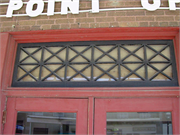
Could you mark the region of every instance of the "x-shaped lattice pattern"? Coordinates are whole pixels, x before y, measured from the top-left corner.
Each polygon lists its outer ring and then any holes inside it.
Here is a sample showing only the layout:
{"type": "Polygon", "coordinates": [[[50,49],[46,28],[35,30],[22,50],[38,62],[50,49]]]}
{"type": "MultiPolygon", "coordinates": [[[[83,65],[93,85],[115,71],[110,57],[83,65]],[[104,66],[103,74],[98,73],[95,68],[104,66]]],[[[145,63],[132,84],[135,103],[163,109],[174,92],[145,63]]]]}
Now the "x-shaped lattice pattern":
{"type": "Polygon", "coordinates": [[[172,73],[171,69],[165,72],[168,68],[172,66],[171,57],[162,52],[166,50],[170,54],[170,45],[163,45],[163,47],[160,45],[155,45],[161,47],[158,51],[153,45],[143,44],[115,44],[107,45],[105,44],[101,45],[91,44],[89,45],[68,45],[54,46],[57,49],[53,49],[52,50],[53,46],[41,46],[27,47],[22,46],[20,49],[20,55],[18,63],[18,70],[17,81],[38,81],[42,82],[44,81],[48,81],[50,77],[54,77],[57,79],[51,79],[51,81],[62,81],[60,82],[73,81],[77,77],[83,78],[83,81],[103,81],[104,77],[110,79],[107,81],[126,81],[130,80],[132,75],[136,76],[138,81],[152,81],[160,75],[169,80],[173,79],[172,73]],[[163,57],[164,61],[152,60],[158,56],[163,57]],[[167,64],[160,69],[154,66],[156,64],[167,64]],[[150,72],[147,67],[149,67],[154,70],[154,74],[150,76],[150,72]],[[87,68],[90,68],[88,75],[84,74],[87,68]],[[152,52],[151,56],[147,57],[149,49],[152,52]],[[59,55],[63,52],[64,54],[64,59],[59,55]],[[39,71],[35,74],[31,73],[38,69],[39,71]],[[29,48],[35,50],[31,51],[28,51],[29,48]],[[135,58],[132,60],[126,60],[130,58],[135,58]],[[52,61],[54,57],[56,60],[52,61]],[[128,63],[131,66],[127,66],[128,63]],[[49,73],[43,73],[47,71],[49,73]],[[78,50],[82,47],[83,49],[78,50]],[[34,67],[29,68],[33,65],[34,67]],[[27,68],[22,67],[26,66],[27,68]],[[25,73],[23,74],[19,72],[25,73]]]}

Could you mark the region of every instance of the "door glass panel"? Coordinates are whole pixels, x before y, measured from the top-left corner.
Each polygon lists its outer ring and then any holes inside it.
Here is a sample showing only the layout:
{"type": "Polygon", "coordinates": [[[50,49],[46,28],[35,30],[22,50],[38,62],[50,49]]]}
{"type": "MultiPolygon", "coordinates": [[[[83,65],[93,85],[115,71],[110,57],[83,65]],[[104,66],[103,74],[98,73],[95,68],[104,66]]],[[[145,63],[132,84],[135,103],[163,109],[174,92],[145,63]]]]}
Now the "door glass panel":
{"type": "Polygon", "coordinates": [[[18,112],[17,117],[16,130],[16,134],[70,134],[72,135],[76,133],[76,113],[59,113],[41,112],[18,112]]]}
{"type": "Polygon", "coordinates": [[[108,112],[107,115],[107,135],[172,135],[172,129],[171,112],[108,112]]]}

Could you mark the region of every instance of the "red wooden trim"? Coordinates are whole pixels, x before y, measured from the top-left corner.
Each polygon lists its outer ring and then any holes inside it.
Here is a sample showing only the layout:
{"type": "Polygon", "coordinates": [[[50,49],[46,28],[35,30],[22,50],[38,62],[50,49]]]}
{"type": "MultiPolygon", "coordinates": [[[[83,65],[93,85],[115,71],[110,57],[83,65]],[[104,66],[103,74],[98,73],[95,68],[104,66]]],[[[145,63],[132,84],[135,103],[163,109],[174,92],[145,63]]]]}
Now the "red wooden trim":
{"type": "MultiPolygon", "coordinates": [[[[81,100],[79,99],[75,99],[78,101],[79,101],[79,102],[76,107],[78,106],[78,109],[76,121],[76,130],[77,128],[76,133],[77,134],[83,135],[88,133],[88,126],[87,128],[88,123],[87,118],[88,120],[87,116],[88,118],[88,100],[86,99],[81,99],[81,100]],[[83,103],[80,103],[81,102],[83,103]]],[[[73,103],[71,104],[74,105],[73,102],[71,102],[69,104],[73,103]]]]}
{"type": "MultiPolygon", "coordinates": [[[[9,35],[8,33],[0,33],[0,123],[1,123],[2,123],[2,117],[4,108],[5,110],[6,96],[5,97],[4,93],[2,93],[2,81],[4,78],[3,79],[3,74],[4,66],[3,66],[5,63],[6,52],[8,43],[9,35]]],[[[0,134],[2,134],[3,129],[3,125],[2,124],[0,124],[0,134]]]]}
{"type": "Polygon", "coordinates": [[[173,101],[172,105],[173,109],[172,116],[172,121],[174,126],[173,127],[173,134],[174,134],[177,135],[175,134],[179,135],[180,133],[180,111],[179,106],[180,108],[180,101],[179,103],[180,99],[180,98],[174,98],[173,101]]]}
{"type": "Polygon", "coordinates": [[[94,125],[93,127],[94,123],[94,97],[89,97],[88,111],[88,135],[93,135],[94,125]]]}
{"type": "MultiPolygon", "coordinates": [[[[0,95],[0,110],[1,108],[0,113],[0,123],[2,123],[3,111],[4,109],[5,111],[6,99],[6,95],[5,97],[4,93],[1,92],[0,95]]],[[[0,134],[4,133],[3,132],[3,124],[0,124],[0,134]]]]}
{"type": "Polygon", "coordinates": [[[2,75],[5,62],[6,52],[8,44],[9,36],[9,34],[7,33],[0,33],[0,59],[1,57],[0,64],[0,83],[2,81],[3,77],[2,75]]]}
{"type": "Polygon", "coordinates": [[[86,99],[45,99],[35,98],[37,99],[31,98],[18,98],[17,101],[16,106],[16,110],[21,111],[28,111],[49,112],[74,112],[78,113],[75,115],[77,116],[76,121],[76,134],[87,134],[87,110],[88,100],[86,99]]]}
{"type": "MultiPolygon", "coordinates": [[[[75,41],[92,40],[114,40],[112,39],[118,40],[147,39],[174,39],[176,42],[176,57],[180,56],[179,55],[179,51],[177,51],[179,46],[179,42],[177,34],[179,34],[179,27],[155,27],[151,28],[149,27],[143,28],[108,28],[86,29],[59,30],[36,31],[18,32],[10,32],[11,37],[11,43],[8,44],[8,51],[7,49],[8,54],[14,54],[7,56],[7,64],[3,66],[5,67],[4,76],[6,76],[3,83],[4,89],[4,93],[8,96],[17,96],[40,97],[53,97],[57,95],[60,97],[83,97],[83,95],[87,97],[91,96],[100,97],[105,97],[109,96],[114,97],[123,97],[121,96],[130,97],[146,97],[150,96],[154,97],[178,96],[180,95],[178,91],[180,87],[154,87],[148,88],[150,87],[138,88],[139,87],[133,88],[11,88],[11,83],[15,58],[16,47],[17,43],[26,42],[41,42],[70,41],[71,39],[75,41]],[[73,91],[73,94],[69,93],[73,91]]],[[[177,66],[180,62],[177,58],[177,66]]]]}
{"type": "Polygon", "coordinates": [[[87,41],[92,40],[90,41],[105,40],[140,40],[163,39],[173,39],[174,37],[178,32],[179,28],[177,27],[167,27],[163,28],[159,27],[143,27],[139,28],[106,28],[86,29],[75,29],[67,30],[69,29],[63,30],[52,30],[40,31],[14,32],[9,32],[18,43],[22,43],[41,42],[54,42],[73,41],[87,41]]]}
{"type": "Polygon", "coordinates": [[[95,102],[95,109],[94,124],[94,135],[106,135],[106,114],[105,103],[103,99],[102,100],[100,99],[96,99],[95,102]]]}
{"type": "Polygon", "coordinates": [[[126,32],[147,32],[145,33],[149,32],[153,32],[155,33],[160,31],[163,32],[169,32],[178,31],[179,29],[179,27],[123,27],[125,28],[121,27],[118,27],[114,28],[97,28],[91,29],[93,28],[81,29],[71,29],[55,30],[45,30],[33,31],[29,31],[13,32],[8,32],[12,35],[22,35],[26,34],[24,35],[35,34],[57,34],[55,35],[60,34],[70,34],[79,33],[83,34],[88,33],[92,34],[93,33],[101,33],[105,32],[109,33],[113,33],[116,32],[114,31],[123,33],[126,32]]]}
{"type": "Polygon", "coordinates": [[[178,109],[175,109],[175,105],[177,108],[178,104],[178,98],[145,98],[137,99],[133,98],[135,99],[96,99],[95,102],[95,126],[94,133],[97,134],[105,135],[106,133],[106,113],[109,112],[164,112],[168,111],[172,112],[173,125],[173,134],[179,134],[178,130],[179,126],[178,125],[179,119],[178,109]],[[143,103],[142,101],[143,99],[143,103]]]}
{"type": "Polygon", "coordinates": [[[105,99],[104,101],[106,104],[106,111],[109,112],[109,111],[114,112],[120,111],[121,112],[131,112],[135,111],[140,112],[146,111],[145,112],[164,111],[171,111],[173,110],[172,103],[172,98],[152,98],[140,99],[141,98],[137,99],[105,99]],[[143,103],[142,101],[143,99],[143,103]]]}
{"type": "Polygon", "coordinates": [[[10,86],[12,79],[13,69],[14,69],[13,67],[15,66],[13,66],[15,62],[15,56],[17,48],[17,44],[13,38],[12,37],[11,35],[9,38],[9,40],[7,44],[7,49],[2,51],[4,51],[7,52],[6,57],[3,59],[6,61],[3,66],[4,68],[5,73],[4,71],[2,75],[4,77],[6,78],[3,78],[2,83],[2,89],[6,89],[9,85],[10,86]]]}
{"type": "Polygon", "coordinates": [[[174,44],[175,52],[177,67],[177,73],[179,77],[178,79],[179,83],[180,86],[180,33],[177,33],[175,38],[174,41],[175,46],[174,44]]]}
{"type": "Polygon", "coordinates": [[[145,90],[137,90],[137,88],[133,90],[131,89],[120,89],[120,90],[112,88],[96,88],[98,89],[92,88],[83,88],[77,89],[79,88],[69,89],[53,89],[49,90],[41,88],[37,89],[30,90],[22,89],[24,88],[17,90],[9,90],[4,91],[5,94],[10,97],[51,97],[87,97],[91,96],[96,97],[175,97],[180,96],[179,88],[177,86],[176,90],[171,90],[171,88],[167,89],[168,90],[157,89],[153,90],[153,88],[145,90]]]}
{"type": "Polygon", "coordinates": [[[36,87],[38,88],[32,87],[33,88],[27,87],[8,87],[7,89],[8,91],[19,90],[23,90],[28,91],[33,90],[31,91],[37,90],[35,91],[40,90],[44,89],[42,90],[46,91],[50,89],[52,90],[50,91],[57,90],[62,91],[66,90],[70,90],[75,91],[75,90],[80,91],[86,90],[91,91],[91,90],[95,91],[93,90],[99,91],[103,90],[104,91],[115,90],[113,91],[121,90],[119,91],[125,90],[140,91],[146,91],[155,90],[153,91],[159,90],[164,91],[162,90],[166,91],[169,90],[173,91],[178,90],[180,89],[177,87],[74,87],[76,88],[67,87],[59,88],[55,87],[51,88],[45,87],[41,88],[43,87],[36,87]]]}
{"type": "MultiPolygon", "coordinates": [[[[59,30],[35,31],[22,32],[18,32],[2,33],[8,35],[10,34],[9,38],[10,42],[5,44],[9,47],[1,50],[7,53],[6,57],[2,58],[7,62],[3,66],[4,70],[3,71],[5,78],[2,83],[3,89],[3,93],[7,95],[5,96],[20,97],[71,97],[75,98],[79,97],[83,97],[83,98],[91,96],[98,97],[115,97],[113,98],[120,97],[175,97],[180,96],[179,87],[160,87],[156,88],[152,87],[130,88],[12,88],[10,87],[15,59],[16,48],[17,43],[21,43],[44,42],[56,42],[71,41],[106,40],[145,40],[150,39],[148,40],[165,39],[174,39],[175,43],[175,47],[177,66],[179,70],[178,66],[180,62],[179,57],[180,50],[179,49],[179,33],[180,27],[165,27],[167,28],[161,27],[150,27],[146,28],[140,27],[138,28],[107,28],[85,29],[59,30]]],[[[173,119],[175,119],[174,117],[177,116],[177,112],[173,113],[173,119]]],[[[176,106],[177,110],[180,107],[176,106]]],[[[97,110],[95,107],[95,113],[97,110]]],[[[89,128],[90,126],[90,120],[89,122],[89,128]]],[[[104,115],[102,111],[102,116],[104,115]]],[[[130,101],[129,99],[126,101],[130,101]]],[[[27,98],[24,99],[27,100],[27,98]]],[[[98,111],[101,112],[101,110],[98,111]]],[[[96,122],[95,125],[96,128],[96,122]]]]}
{"type": "Polygon", "coordinates": [[[149,34],[143,33],[137,35],[137,33],[132,34],[128,33],[124,33],[121,35],[118,33],[111,34],[107,33],[90,34],[85,35],[83,34],[76,34],[68,35],[70,34],[64,35],[44,35],[43,38],[38,39],[39,37],[39,35],[29,36],[24,37],[20,39],[19,37],[14,36],[15,40],[17,40],[19,44],[20,43],[25,43],[42,42],[57,42],[62,41],[60,42],[75,41],[89,41],[110,40],[144,40],[161,39],[173,39],[174,36],[173,35],[177,33],[170,33],[170,35],[164,36],[164,32],[162,33],[158,33],[158,35],[153,35],[153,32],[149,32],[149,34]],[[102,35],[104,36],[99,36],[99,34],[102,35]],[[67,39],[68,38],[70,39],[67,39]]]}
{"type": "Polygon", "coordinates": [[[76,134],[80,134],[84,135],[87,134],[87,120],[88,110],[87,108],[88,104],[88,100],[86,99],[57,99],[29,98],[16,98],[18,99],[13,98],[9,98],[8,100],[7,109],[8,114],[7,117],[7,122],[5,125],[4,135],[5,134],[13,134],[15,133],[16,119],[17,111],[21,111],[42,112],[73,112],[77,113],[76,116],[76,134]]]}
{"type": "Polygon", "coordinates": [[[16,98],[8,98],[7,105],[7,112],[6,123],[4,127],[4,131],[3,134],[13,134],[15,133],[16,123],[16,118],[17,112],[15,108],[16,108],[16,103],[15,105],[16,101],[16,98]]]}

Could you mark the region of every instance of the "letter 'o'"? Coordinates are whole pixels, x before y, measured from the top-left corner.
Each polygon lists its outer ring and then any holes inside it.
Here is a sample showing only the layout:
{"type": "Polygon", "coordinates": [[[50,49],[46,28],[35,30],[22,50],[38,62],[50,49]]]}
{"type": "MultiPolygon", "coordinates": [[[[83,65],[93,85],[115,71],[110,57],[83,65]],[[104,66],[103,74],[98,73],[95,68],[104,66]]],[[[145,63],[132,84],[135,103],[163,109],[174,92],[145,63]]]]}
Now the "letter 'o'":
{"type": "Polygon", "coordinates": [[[160,7],[161,1],[159,0],[153,0],[154,3],[153,4],[149,4],[148,0],[141,0],[141,3],[143,7],[144,8],[150,11],[154,11],[158,9],[160,7]]]}
{"type": "Polygon", "coordinates": [[[30,0],[27,4],[26,11],[27,15],[29,15],[31,17],[35,17],[39,15],[43,12],[44,7],[44,3],[43,0],[30,0]],[[37,9],[35,10],[33,10],[34,3],[35,4],[37,4],[37,9]]]}

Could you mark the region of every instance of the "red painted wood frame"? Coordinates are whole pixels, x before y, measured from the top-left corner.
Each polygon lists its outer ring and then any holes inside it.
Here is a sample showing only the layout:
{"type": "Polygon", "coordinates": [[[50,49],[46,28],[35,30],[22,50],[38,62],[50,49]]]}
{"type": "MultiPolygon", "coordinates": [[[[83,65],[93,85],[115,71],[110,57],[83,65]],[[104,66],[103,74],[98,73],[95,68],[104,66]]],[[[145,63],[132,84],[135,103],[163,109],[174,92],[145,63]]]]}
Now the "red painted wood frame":
{"type": "Polygon", "coordinates": [[[88,104],[88,100],[86,99],[61,99],[33,98],[9,98],[7,104],[7,121],[4,128],[4,134],[15,134],[16,123],[17,113],[18,111],[31,112],[59,112],[72,113],[76,113],[76,134],[80,134],[83,135],[87,134],[87,117],[88,107],[87,109],[88,104]]]}
{"type": "Polygon", "coordinates": [[[129,99],[126,98],[122,99],[96,99],[95,102],[95,111],[94,130],[94,134],[97,135],[106,135],[106,113],[109,112],[172,112],[172,118],[173,134],[175,135],[179,135],[180,125],[179,109],[178,106],[180,105],[179,103],[179,99],[177,98],[147,98],[129,99]]]}
{"type": "MultiPolygon", "coordinates": [[[[110,40],[157,40],[170,39],[174,41],[175,53],[178,73],[179,85],[180,83],[180,70],[179,72],[180,64],[180,39],[179,41],[180,33],[179,35],[180,27],[141,27],[137,28],[107,28],[85,29],[56,30],[34,31],[12,32],[0,33],[1,52],[0,77],[1,85],[0,92],[3,97],[2,105],[0,113],[4,109],[5,103],[5,97],[23,97],[42,98],[46,97],[53,98],[88,98],[89,103],[88,110],[88,134],[93,134],[94,103],[94,99],[99,98],[121,98],[129,97],[134,98],[141,97],[139,98],[156,97],[160,98],[165,97],[170,97],[174,99],[180,96],[179,86],[175,87],[133,87],[129,88],[125,87],[111,88],[113,87],[99,88],[37,88],[31,88],[33,87],[25,88],[17,88],[11,87],[12,78],[17,46],[18,43],[27,43],[50,42],[55,42],[78,41],[87,41],[110,40]]],[[[13,105],[13,101],[8,101],[7,108],[13,105]]],[[[8,121],[9,119],[8,114],[7,119],[8,121]]],[[[130,102],[129,98],[127,101],[130,102]]],[[[176,107],[179,108],[179,106],[176,107]]]]}
{"type": "Polygon", "coordinates": [[[7,76],[2,81],[2,85],[3,93],[9,96],[15,96],[38,97],[81,97],[90,97],[88,96],[97,97],[176,97],[180,95],[178,86],[176,87],[133,87],[129,88],[125,87],[111,88],[113,87],[107,88],[102,88],[104,87],[98,88],[63,88],[15,88],[11,87],[12,78],[17,46],[18,42],[19,43],[56,42],[75,41],[86,41],[109,40],[158,40],[169,39],[174,40],[175,53],[177,65],[179,83],[180,85],[180,71],[179,73],[180,55],[179,56],[180,48],[179,33],[180,27],[152,27],[154,28],[146,27],[140,27],[138,28],[107,28],[85,29],[58,30],[36,31],[30,31],[2,33],[9,37],[8,42],[2,45],[6,45],[2,51],[7,53],[1,58],[4,58],[6,62],[2,66],[3,70],[4,68],[2,76],[7,76]]]}

